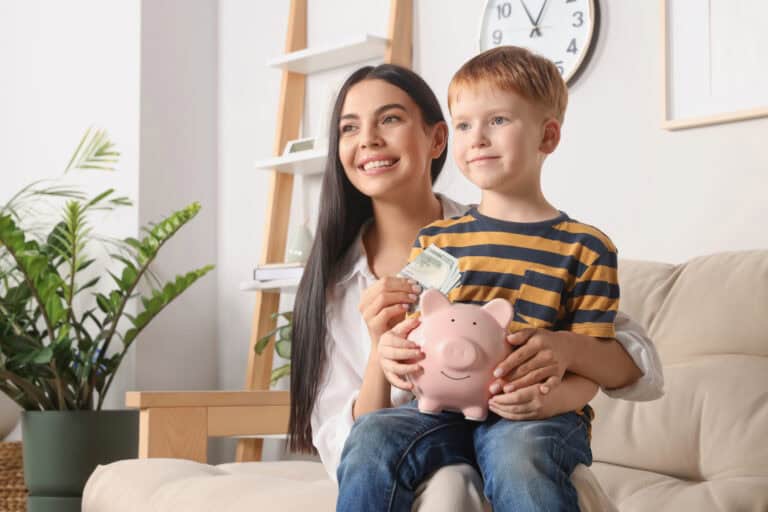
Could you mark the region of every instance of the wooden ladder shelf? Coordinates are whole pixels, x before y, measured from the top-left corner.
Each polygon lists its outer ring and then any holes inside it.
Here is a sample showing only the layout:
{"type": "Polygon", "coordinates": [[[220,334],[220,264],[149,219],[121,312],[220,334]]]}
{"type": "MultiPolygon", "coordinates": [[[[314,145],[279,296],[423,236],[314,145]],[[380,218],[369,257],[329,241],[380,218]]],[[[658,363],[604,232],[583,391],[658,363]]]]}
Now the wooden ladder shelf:
{"type": "MultiPolygon", "coordinates": [[[[293,173],[283,171],[273,170],[269,188],[266,225],[261,263],[276,263],[284,260],[293,186],[293,173]]],[[[265,390],[269,387],[273,356],[273,340],[259,356],[254,349],[257,340],[275,327],[276,320],[271,317],[278,309],[280,296],[278,291],[256,291],[255,304],[252,321],[246,381],[246,390],[265,390]]],[[[306,75],[290,69],[311,69],[300,65],[282,65],[286,61],[291,62],[290,54],[278,60],[283,68],[278,111],[274,155],[280,156],[287,142],[298,138],[304,110],[306,75]]],[[[412,0],[390,0],[390,9],[387,40],[384,45],[383,61],[411,68],[412,63],[412,33],[413,5],[412,0]]],[[[307,51],[307,0],[291,0],[285,50],[298,58],[306,56],[322,62],[334,61],[335,57],[307,51]]],[[[236,455],[237,462],[261,460],[263,439],[239,439],[236,455]]],[[[363,52],[360,58],[368,60],[372,58],[363,52]]],[[[328,53],[339,50],[331,48],[328,53]]]]}

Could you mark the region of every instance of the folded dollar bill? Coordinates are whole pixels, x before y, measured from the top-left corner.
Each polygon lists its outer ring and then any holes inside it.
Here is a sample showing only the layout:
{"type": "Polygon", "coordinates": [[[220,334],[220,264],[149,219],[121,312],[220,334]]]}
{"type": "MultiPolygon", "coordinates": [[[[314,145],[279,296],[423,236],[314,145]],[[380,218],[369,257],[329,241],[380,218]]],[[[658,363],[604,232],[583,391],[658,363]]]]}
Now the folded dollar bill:
{"type": "Polygon", "coordinates": [[[458,285],[461,280],[461,273],[459,269],[458,261],[454,256],[434,245],[430,245],[402,269],[399,275],[417,281],[423,289],[434,288],[447,295],[449,291],[458,285]]]}

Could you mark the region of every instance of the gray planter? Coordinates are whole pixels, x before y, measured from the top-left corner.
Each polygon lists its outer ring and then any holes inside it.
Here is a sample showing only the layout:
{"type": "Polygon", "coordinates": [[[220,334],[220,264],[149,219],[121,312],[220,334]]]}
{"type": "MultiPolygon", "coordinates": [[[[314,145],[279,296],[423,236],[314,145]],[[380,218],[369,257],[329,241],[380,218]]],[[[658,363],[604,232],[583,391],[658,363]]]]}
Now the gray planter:
{"type": "Polygon", "coordinates": [[[80,512],[83,487],[97,465],[124,459],[136,458],[138,453],[138,411],[128,410],[109,411],[24,411],[22,417],[23,460],[25,481],[29,491],[27,512],[80,512]]]}

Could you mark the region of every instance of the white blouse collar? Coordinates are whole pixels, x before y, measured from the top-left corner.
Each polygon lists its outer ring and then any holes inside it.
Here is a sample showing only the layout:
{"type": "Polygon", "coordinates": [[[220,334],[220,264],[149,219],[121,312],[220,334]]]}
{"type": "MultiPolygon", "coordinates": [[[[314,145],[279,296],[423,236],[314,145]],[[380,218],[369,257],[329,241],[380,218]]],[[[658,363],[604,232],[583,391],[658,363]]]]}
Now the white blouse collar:
{"type": "MultiPolygon", "coordinates": [[[[361,228],[355,240],[351,245],[340,266],[340,277],[337,281],[337,284],[342,284],[356,276],[360,275],[370,282],[376,279],[369,267],[362,238],[371,223],[370,219],[361,228]]],[[[440,194],[436,194],[441,203],[444,220],[445,219],[462,215],[467,211],[469,207],[440,194]]]]}

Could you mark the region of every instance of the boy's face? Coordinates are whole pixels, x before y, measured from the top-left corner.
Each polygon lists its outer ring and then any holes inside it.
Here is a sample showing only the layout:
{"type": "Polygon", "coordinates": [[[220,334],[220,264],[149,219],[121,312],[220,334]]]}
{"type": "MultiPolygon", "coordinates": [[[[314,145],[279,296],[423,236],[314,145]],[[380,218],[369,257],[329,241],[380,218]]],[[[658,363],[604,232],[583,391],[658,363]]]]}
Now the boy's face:
{"type": "Polygon", "coordinates": [[[461,87],[451,102],[452,125],[454,129],[453,156],[462,173],[479,188],[495,192],[520,193],[531,191],[531,187],[538,188],[541,166],[546,155],[553,151],[559,140],[559,123],[545,113],[543,108],[513,92],[503,91],[489,85],[479,85],[471,87],[461,87]]]}

